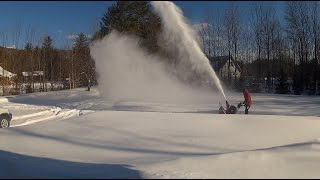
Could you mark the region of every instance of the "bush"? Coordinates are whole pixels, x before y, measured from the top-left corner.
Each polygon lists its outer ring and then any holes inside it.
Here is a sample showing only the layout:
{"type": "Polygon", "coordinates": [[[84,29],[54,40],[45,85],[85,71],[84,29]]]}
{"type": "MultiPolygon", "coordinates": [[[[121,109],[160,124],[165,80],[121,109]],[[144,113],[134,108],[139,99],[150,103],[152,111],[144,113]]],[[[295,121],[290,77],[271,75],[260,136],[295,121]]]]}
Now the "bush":
{"type": "Polygon", "coordinates": [[[27,85],[26,88],[26,93],[32,93],[32,89],[31,85],[27,85]]]}
{"type": "Polygon", "coordinates": [[[279,83],[276,87],[275,89],[277,94],[287,94],[289,92],[287,80],[288,80],[287,74],[282,70],[284,69],[281,69],[280,72],[279,77],[277,79],[279,83]]]}

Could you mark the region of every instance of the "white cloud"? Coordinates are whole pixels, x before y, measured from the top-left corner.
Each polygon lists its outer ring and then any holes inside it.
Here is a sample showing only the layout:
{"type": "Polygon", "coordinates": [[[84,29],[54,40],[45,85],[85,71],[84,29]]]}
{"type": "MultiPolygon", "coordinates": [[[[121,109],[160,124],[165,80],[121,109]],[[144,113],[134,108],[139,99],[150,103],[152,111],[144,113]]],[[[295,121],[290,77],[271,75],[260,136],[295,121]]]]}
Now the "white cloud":
{"type": "Polygon", "coordinates": [[[72,34],[70,35],[65,36],[67,37],[67,39],[71,40],[75,40],[78,35],[72,34]]]}
{"type": "MultiPolygon", "coordinates": [[[[70,40],[75,40],[78,36],[79,35],[72,34],[71,35],[67,35],[66,38],[70,40]]],[[[91,38],[93,36],[91,34],[87,34],[86,36],[87,38],[91,38]]]]}
{"type": "Polygon", "coordinates": [[[56,31],[59,33],[60,33],[64,32],[61,30],[56,31]]]}
{"type": "Polygon", "coordinates": [[[207,23],[199,23],[197,24],[193,24],[192,27],[196,32],[199,32],[203,29],[208,27],[210,25],[207,23]]]}

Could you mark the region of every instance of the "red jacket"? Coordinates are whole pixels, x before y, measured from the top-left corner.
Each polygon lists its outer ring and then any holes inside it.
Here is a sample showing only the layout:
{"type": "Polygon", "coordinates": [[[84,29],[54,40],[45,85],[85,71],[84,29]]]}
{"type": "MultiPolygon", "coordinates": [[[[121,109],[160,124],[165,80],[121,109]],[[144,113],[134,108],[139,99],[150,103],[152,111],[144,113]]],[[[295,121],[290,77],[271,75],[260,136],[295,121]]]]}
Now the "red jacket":
{"type": "Polygon", "coordinates": [[[244,97],[245,101],[244,100],[245,105],[250,107],[252,104],[251,96],[248,90],[246,88],[243,92],[244,97]]]}

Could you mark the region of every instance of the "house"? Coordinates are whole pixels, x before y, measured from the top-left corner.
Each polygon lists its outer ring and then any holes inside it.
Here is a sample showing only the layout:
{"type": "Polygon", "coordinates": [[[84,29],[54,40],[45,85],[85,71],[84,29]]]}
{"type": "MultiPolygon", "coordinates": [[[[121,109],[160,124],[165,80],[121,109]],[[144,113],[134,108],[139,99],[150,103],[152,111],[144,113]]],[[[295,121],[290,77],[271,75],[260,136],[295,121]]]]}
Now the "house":
{"type": "Polygon", "coordinates": [[[17,49],[15,45],[10,46],[4,48],[11,49],[17,49]]]}
{"type": "Polygon", "coordinates": [[[231,80],[232,81],[234,81],[235,77],[237,79],[239,79],[242,71],[238,63],[236,63],[232,57],[232,55],[230,59],[230,72],[229,69],[229,56],[218,56],[214,57],[208,58],[211,66],[219,77],[223,79],[228,79],[228,78],[230,74],[231,80]]]}
{"type": "Polygon", "coordinates": [[[0,66],[0,77],[3,77],[11,79],[13,77],[17,75],[4,69],[0,66]]]}
{"type": "MultiPolygon", "coordinates": [[[[3,61],[1,64],[0,62],[0,79],[5,79],[9,81],[11,81],[13,77],[15,77],[18,75],[16,74],[15,74],[3,68],[1,65],[3,65],[3,61]]],[[[0,46],[0,53],[5,52],[3,51],[11,52],[15,51],[15,46],[9,47],[4,47],[0,46]]]]}
{"type": "Polygon", "coordinates": [[[32,78],[34,82],[40,82],[41,80],[41,76],[45,75],[44,74],[43,71],[34,71],[32,72],[22,72],[23,80],[24,82],[29,81],[31,81],[32,78]]]}
{"type": "Polygon", "coordinates": [[[0,82],[1,80],[0,89],[0,95],[3,96],[1,95],[6,95],[10,94],[9,92],[14,88],[13,83],[14,83],[13,78],[13,77],[17,76],[17,75],[11,72],[4,69],[0,66],[0,82]]]}

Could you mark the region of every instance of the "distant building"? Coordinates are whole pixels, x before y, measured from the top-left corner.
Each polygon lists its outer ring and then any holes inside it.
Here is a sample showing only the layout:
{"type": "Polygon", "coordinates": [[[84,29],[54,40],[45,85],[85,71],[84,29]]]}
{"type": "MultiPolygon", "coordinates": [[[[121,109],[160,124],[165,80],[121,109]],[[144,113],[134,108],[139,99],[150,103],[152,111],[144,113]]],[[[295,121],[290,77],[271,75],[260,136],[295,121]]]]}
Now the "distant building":
{"type": "Polygon", "coordinates": [[[41,76],[45,75],[44,74],[43,71],[35,71],[31,72],[22,72],[22,75],[25,83],[25,81],[30,81],[32,78],[34,82],[40,82],[41,78],[40,80],[41,76]]]}
{"type": "Polygon", "coordinates": [[[0,66],[0,77],[5,77],[10,79],[15,76],[17,75],[4,69],[0,66]]]}
{"type": "Polygon", "coordinates": [[[4,48],[11,49],[16,49],[16,46],[14,45],[10,46],[4,48]]]}
{"type": "Polygon", "coordinates": [[[223,79],[228,79],[229,75],[230,75],[232,82],[235,78],[239,79],[242,71],[238,63],[236,63],[232,57],[232,55],[230,59],[230,72],[229,69],[229,56],[215,56],[217,57],[213,57],[209,58],[210,63],[212,67],[218,76],[223,79]]]}

